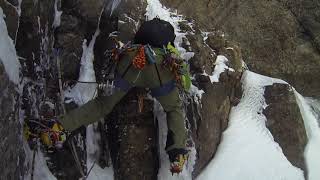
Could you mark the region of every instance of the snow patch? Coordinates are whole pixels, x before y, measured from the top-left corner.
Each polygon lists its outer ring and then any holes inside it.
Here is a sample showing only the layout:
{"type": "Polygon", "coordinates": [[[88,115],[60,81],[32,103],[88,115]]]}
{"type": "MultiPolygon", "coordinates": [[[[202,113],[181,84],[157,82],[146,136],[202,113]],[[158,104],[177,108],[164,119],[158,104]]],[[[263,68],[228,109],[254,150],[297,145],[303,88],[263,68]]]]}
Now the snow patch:
{"type": "Polygon", "coordinates": [[[293,166],[287,159],[283,153],[281,148],[274,140],[272,135],[265,125],[267,118],[262,114],[263,110],[266,106],[264,95],[265,86],[275,83],[286,83],[283,81],[256,74],[249,71],[245,71],[242,80],[244,93],[240,103],[236,107],[232,108],[229,120],[229,127],[223,132],[222,141],[218,148],[217,152],[214,158],[203,172],[198,176],[197,180],[210,180],[214,179],[229,180],[283,180],[304,180],[304,176],[302,170],[293,166]]]}
{"type": "Polygon", "coordinates": [[[218,55],[215,64],[215,68],[213,73],[210,77],[210,79],[212,83],[215,82],[219,82],[219,78],[221,73],[222,73],[226,70],[234,72],[234,69],[230,68],[226,65],[226,62],[230,61],[224,56],[220,55],[218,55]]]}
{"type": "MultiPolygon", "coordinates": [[[[294,91],[296,96],[297,101],[303,118],[308,138],[308,143],[306,146],[304,156],[305,154],[305,158],[308,170],[308,180],[319,180],[320,178],[320,173],[319,169],[320,165],[320,131],[319,124],[317,118],[317,114],[316,109],[314,111],[310,105],[311,102],[306,99],[296,91],[294,91]]],[[[320,107],[315,104],[316,108],[320,107]]]]}
{"type": "Polygon", "coordinates": [[[4,20],[5,15],[4,14],[2,9],[0,6],[0,61],[3,63],[5,70],[9,77],[10,81],[11,81],[17,85],[19,84],[20,80],[20,70],[21,66],[17,56],[16,50],[13,42],[11,38],[9,37],[6,24],[4,20]]]}
{"type": "Polygon", "coordinates": [[[201,102],[202,96],[205,92],[202,90],[201,90],[197,87],[192,84],[190,90],[189,89],[189,94],[193,97],[194,97],[195,102],[201,106],[201,102]]]}

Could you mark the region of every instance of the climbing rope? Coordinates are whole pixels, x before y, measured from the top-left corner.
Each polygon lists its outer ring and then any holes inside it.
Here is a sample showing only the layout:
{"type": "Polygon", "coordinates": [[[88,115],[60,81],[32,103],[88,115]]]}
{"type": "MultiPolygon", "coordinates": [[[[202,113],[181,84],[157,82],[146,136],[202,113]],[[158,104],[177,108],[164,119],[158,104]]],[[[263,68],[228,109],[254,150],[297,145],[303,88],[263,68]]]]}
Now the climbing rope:
{"type": "Polygon", "coordinates": [[[145,68],[146,62],[146,57],[145,53],[144,46],[141,46],[138,50],[138,52],[136,56],[135,57],[132,62],[135,68],[142,70],[143,70],[144,66],[145,68]]]}

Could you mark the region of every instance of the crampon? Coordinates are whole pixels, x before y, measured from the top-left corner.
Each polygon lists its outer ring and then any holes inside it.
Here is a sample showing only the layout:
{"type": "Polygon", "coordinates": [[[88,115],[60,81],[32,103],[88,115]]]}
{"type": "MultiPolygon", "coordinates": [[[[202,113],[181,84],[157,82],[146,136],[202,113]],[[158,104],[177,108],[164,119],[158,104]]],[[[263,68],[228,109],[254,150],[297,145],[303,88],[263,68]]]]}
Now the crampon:
{"type": "Polygon", "coordinates": [[[171,162],[170,172],[171,170],[172,175],[176,174],[180,174],[183,170],[185,164],[188,159],[188,154],[179,154],[179,156],[178,154],[173,162],[171,162]]]}

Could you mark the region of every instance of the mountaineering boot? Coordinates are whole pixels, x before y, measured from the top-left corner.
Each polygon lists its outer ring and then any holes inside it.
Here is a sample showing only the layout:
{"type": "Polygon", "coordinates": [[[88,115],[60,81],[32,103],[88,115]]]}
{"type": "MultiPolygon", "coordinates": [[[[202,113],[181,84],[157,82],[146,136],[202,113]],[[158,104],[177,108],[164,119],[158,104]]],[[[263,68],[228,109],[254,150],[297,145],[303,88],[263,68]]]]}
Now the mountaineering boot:
{"type": "Polygon", "coordinates": [[[171,163],[170,168],[170,170],[173,176],[174,173],[178,174],[182,172],[184,167],[185,162],[188,160],[188,151],[184,149],[173,149],[169,151],[168,152],[169,158],[171,163]]]}
{"type": "Polygon", "coordinates": [[[61,125],[56,119],[52,118],[53,119],[47,119],[41,120],[37,119],[31,120],[30,119],[25,121],[24,129],[25,133],[24,133],[26,138],[31,146],[35,145],[37,139],[40,139],[41,143],[48,148],[54,148],[58,149],[62,148],[63,144],[66,140],[67,133],[61,125]]]}
{"type": "Polygon", "coordinates": [[[66,136],[67,138],[66,132],[59,122],[55,121],[55,122],[53,121],[48,127],[49,129],[40,133],[40,139],[43,144],[50,148],[50,147],[54,147],[58,149],[61,149],[63,146],[63,144],[66,140],[66,136]]]}

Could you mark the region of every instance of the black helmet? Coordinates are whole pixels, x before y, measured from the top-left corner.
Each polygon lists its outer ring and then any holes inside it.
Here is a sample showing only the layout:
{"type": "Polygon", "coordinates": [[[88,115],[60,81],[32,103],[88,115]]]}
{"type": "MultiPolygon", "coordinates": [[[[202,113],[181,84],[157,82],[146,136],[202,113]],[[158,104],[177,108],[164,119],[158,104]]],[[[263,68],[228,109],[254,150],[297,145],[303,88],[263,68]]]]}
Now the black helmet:
{"type": "Polygon", "coordinates": [[[135,44],[141,44],[145,45],[148,44],[154,47],[158,47],[161,48],[171,42],[172,46],[174,43],[175,35],[173,26],[168,22],[160,19],[157,17],[152,20],[144,22],[139,29],[135,36],[134,41],[135,44]]]}

